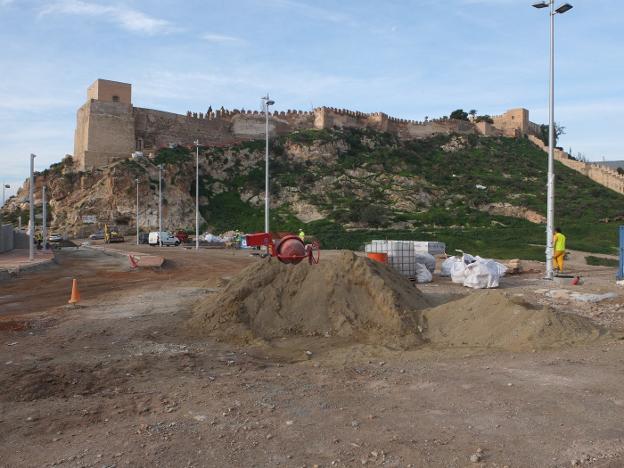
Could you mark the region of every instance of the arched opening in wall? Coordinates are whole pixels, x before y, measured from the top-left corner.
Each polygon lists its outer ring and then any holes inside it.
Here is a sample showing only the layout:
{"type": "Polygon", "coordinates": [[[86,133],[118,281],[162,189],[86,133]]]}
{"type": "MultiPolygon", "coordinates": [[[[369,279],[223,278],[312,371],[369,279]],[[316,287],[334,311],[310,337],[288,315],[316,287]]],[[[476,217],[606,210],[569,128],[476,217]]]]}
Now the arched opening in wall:
{"type": "Polygon", "coordinates": [[[143,138],[139,138],[137,139],[136,140],[136,145],[135,147],[136,151],[143,151],[144,147],[144,142],[143,138]]]}
{"type": "Polygon", "coordinates": [[[115,95],[112,96],[112,101],[115,102],[119,102],[120,100],[119,96],[115,95]]]}

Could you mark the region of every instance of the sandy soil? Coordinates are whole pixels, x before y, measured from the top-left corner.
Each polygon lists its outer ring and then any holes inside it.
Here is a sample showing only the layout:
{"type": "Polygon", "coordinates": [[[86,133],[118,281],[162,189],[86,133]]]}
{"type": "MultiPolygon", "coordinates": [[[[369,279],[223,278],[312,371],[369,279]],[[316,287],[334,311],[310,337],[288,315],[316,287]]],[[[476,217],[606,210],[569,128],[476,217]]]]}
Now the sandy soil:
{"type": "MultiPolygon", "coordinates": [[[[503,467],[570,466],[572,462],[599,467],[624,466],[624,340],[613,339],[594,344],[546,351],[508,352],[470,347],[426,348],[398,352],[379,346],[350,344],[334,338],[301,338],[238,346],[211,338],[189,338],[185,325],[197,300],[217,292],[223,276],[232,276],[255,260],[242,251],[161,249],[168,260],[160,271],[131,271],[127,260],[90,251],[66,250],[59,254],[57,267],[0,283],[0,466],[238,466],[474,466],[503,467]],[[79,307],[67,307],[71,278],[78,278],[83,301],[79,307]]],[[[624,328],[624,302],[613,281],[614,269],[588,267],[572,260],[570,268],[583,274],[583,286],[543,281],[538,273],[506,278],[500,288],[536,304],[548,304],[560,311],[582,315],[611,330],[624,328]],[[616,297],[597,303],[581,302],[564,291],[588,293],[617,293],[616,297]]],[[[431,301],[439,304],[471,292],[436,276],[434,283],[420,287],[431,301]]]]}

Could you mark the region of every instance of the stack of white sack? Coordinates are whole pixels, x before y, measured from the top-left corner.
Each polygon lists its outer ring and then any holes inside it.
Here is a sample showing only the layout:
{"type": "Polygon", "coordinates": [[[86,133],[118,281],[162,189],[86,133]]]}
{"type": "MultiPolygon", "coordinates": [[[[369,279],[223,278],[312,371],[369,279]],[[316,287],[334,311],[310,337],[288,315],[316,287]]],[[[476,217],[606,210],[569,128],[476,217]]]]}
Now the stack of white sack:
{"type": "Polygon", "coordinates": [[[224,239],[218,236],[214,235],[210,233],[206,233],[204,237],[204,240],[210,243],[224,243],[224,239]]]}
{"type": "Polygon", "coordinates": [[[435,272],[436,261],[434,256],[428,253],[417,252],[415,255],[416,264],[417,263],[425,266],[427,270],[431,273],[435,272]]]}
{"type": "Polygon", "coordinates": [[[484,259],[478,256],[474,257],[469,254],[465,254],[461,257],[450,257],[442,264],[442,276],[451,276],[452,281],[474,289],[495,288],[499,286],[500,278],[505,275],[507,268],[502,264],[490,259],[484,259]]]}
{"type": "Polygon", "coordinates": [[[428,283],[432,281],[433,275],[432,277],[432,272],[428,268],[428,267],[420,263],[416,263],[415,268],[415,276],[416,282],[420,284],[424,283],[428,283]]]}

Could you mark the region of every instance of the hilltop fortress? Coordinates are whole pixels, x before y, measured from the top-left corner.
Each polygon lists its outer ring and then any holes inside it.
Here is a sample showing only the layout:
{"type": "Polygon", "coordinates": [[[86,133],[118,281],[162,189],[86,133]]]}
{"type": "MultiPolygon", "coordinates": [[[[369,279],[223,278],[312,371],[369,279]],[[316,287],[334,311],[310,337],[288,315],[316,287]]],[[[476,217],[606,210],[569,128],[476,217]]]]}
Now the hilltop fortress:
{"type": "MultiPolygon", "coordinates": [[[[265,117],[262,112],[246,110],[215,110],[209,109],[204,112],[188,112],[184,115],[132,106],[132,84],[98,79],[87,89],[87,101],[78,109],[74,145],[74,167],[80,171],[98,169],[116,161],[129,158],[136,151],[152,151],[173,145],[193,146],[197,139],[202,146],[223,146],[265,137],[265,117]]],[[[511,109],[501,115],[493,116],[492,123],[457,120],[448,118],[417,121],[395,118],[380,112],[370,114],[342,109],[322,107],[309,111],[274,111],[269,114],[269,130],[272,135],[283,135],[297,130],[341,128],[368,128],[393,134],[402,139],[424,138],[438,134],[459,133],[489,136],[526,137],[544,150],[549,151],[540,139],[539,125],[529,121],[529,111],[523,108],[511,109]]],[[[556,160],[607,187],[620,193],[624,193],[624,177],[611,168],[577,161],[561,149],[555,149],[554,156],[556,160]]]]}
{"type": "MultiPolygon", "coordinates": [[[[196,139],[204,146],[223,146],[247,140],[265,138],[265,115],[260,111],[241,110],[209,109],[205,112],[188,112],[184,115],[132,106],[132,84],[98,79],[87,89],[87,102],[77,111],[77,124],[75,133],[74,154],[76,168],[81,171],[99,168],[121,159],[127,159],[134,151],[148,151],[176,144],[190,147],[196,139]]],[[[535,125],[529,122],[529,112],[525,109],[513,109],[500,116],[493,117],[494,124],[450,119],[436,119],[424,121],[416,121],[394,118],[380,112],[369,114],[341,109],[322,107],[309,111],[274,111],[269,114],[269,127],[271,135],[284,135],[296,130],[338,128],[368,128],[391,133],[403,139],[421,138],[443,133],[478,133],[490,136],[502,135],[514,137],[529,134],[535,125]]]]}

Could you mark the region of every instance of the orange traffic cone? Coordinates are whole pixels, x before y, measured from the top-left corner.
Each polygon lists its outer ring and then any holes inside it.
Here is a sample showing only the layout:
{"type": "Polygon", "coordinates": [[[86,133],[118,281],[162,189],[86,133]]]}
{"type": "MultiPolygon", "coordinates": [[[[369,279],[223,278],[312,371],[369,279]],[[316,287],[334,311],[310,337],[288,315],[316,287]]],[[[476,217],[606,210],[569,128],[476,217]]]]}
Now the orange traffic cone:
{"type": "Polygon", "coordinates": [[[80,293],[78,289],[78,286],[77,279],[73,279],[71,295],[70,299],[67,303],[76,305],[80,300],[80,293]]]}

